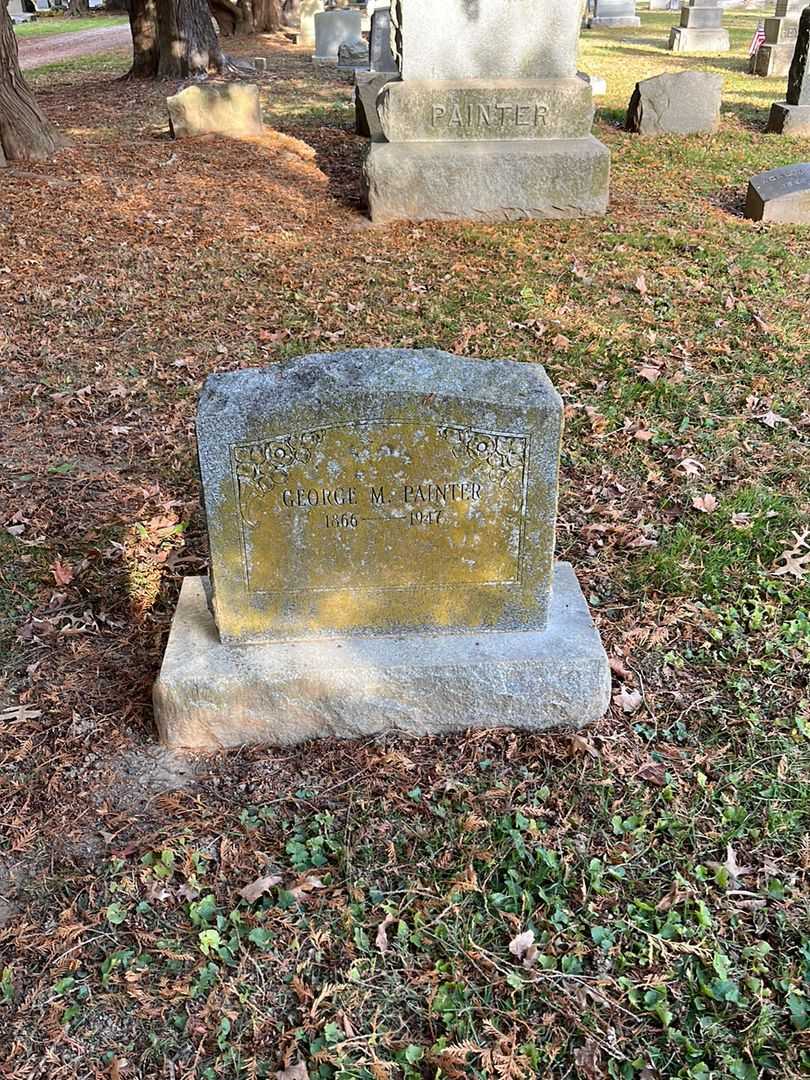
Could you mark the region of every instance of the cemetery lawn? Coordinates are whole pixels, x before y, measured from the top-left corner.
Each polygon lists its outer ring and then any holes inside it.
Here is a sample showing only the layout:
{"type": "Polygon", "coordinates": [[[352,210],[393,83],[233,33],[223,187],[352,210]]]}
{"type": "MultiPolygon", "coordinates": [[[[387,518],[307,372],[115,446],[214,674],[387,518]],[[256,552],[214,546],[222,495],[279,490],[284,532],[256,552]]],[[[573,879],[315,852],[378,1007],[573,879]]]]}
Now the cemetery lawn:
{"type": "Polygon", "coordinates": [[[72,18],[57,16],[40,16],[34,21],[15,25],[14,29],[17,37],[22,39],[27,38],[70,33],[92,29],[96,30],[119,25],[126,25],[129,19],[125,17],[99,14],[85,17],[72,18]]]}
{"type": "Polygon", "coordinates": [[[581,65],[609,82],[595,127],[613,153],[612,208],[604,220],[500,225],[442,224],[372,228],[359,213],[362,142],[353,135],[348,88],[276,38],[240,42],[235,51],[270,57],[263,107],[278,132],[250,142],[168,141],[162,99],[171,88],[112,82],[128,65],[124,52],[33,75],[41,105],[75,140],[55,162],[0,173],[0,819],[0,1077],[345,1078],[578,1077],[796,1080],[810,1069],[810,799],[810,405],[807,398],[810,229],[753,225],[740,216],[749,175],[810,156],[810,141],[762,135],[768,109],[785,85],[741,74],[757,15],[727,14],[735,51],[719,58],[672,57],[661,49],[672,15],[644,16],[642,30],[587,34],[581,65]],[[206,374],[353,346],[441,347],[465,355],[543,363],[567,402],[558,554],[574,563],[605,640],[615,678],[614,704],[605,720],[577,737],[483,732],[418,742],[385,740],[185,758],[157,747],[149,698],[182,577],[206,570],[193,445],[194,401],[206,374]],[[617,123],[637,77],[699,65],[727,76],[723,124],[717,136],[644,140],[623,134],[617,123]]]}

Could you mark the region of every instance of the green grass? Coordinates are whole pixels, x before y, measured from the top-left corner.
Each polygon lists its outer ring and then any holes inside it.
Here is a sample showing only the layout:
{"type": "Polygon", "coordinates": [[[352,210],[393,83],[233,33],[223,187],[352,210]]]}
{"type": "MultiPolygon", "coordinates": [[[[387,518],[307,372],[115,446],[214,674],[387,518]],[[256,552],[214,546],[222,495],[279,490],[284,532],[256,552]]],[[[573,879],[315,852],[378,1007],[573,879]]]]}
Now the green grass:
{"type": "Polygon", "coordinates": [[[24,531],[2,541],[0,589],[9,691],[44,717],[0,731],[0,775],[5,785],[0,861],[26,869],[12,891],[16,920],[0,933],[0,1016],[11,1037],[8,1071],[22,1078],[39,1066],[79,1076],[269,1077],[301,1060],[314,1080],[440,1080],[544,1077],[589,1080],[797,1080],[809,1072],[810,576],[781,575],[782,557],[810,527],[807,388],[808,228],[752,225],[740,213],[750,175],[810,155],[810,141],[765,136],[765,120],[785,81],[745,75],[745,53],[759,13],[726,12],[735,51],[720,57],[673,56],[664,49],[673,14],[645,15],[642,30],[584,34],[580,67],[608,80],[595,131],[613,152],[612,209],[602,221],[364,227],[355,207],[362,145],[351,133],[350,88],[274,49],[263,109],[279,129],[316,147],[320,172],[248,143],[165,141],[165,87],[105,85],[98,72],[120,73],[122,58],[93,56],[34,76],[38,89],[58,90],[75,148],[42,174],[72,184],[57,220],[12,207],[14,235],[1,260],[21,284],[38,258],[50,269],[13,289],[14,336],[4,343],[9,382],[2,482],[24,531]],[[181,577],[204,571],[206,551],[191,438],[195,396],[206,374],[319,350],[386,345],[441,348],[544,365],[566,400],[558,552],[574,563],[616,670],[611,715],[577,739],[494,733],[415,741],[391,739],[232,753],[201,761],[186,789],[144,771],[155,741],[148,701],[181,577]],[[726,77],[722,126],[713,137],[639,139],[618,127],[636,79],[679,67],[718,70],[726,77]],[[509,944],[530,931],[536,953],[515,955],[509,944]],[[252,902],[239,891],[262,876],[272,879],[252,902]],[[75,579],[57,587],[54,560],[71,567],[75,579]]]}
{"type": "Polygon", "coordinates": [[[24,39],[59,34],[78,32],[90,29],[102,29],[106,27],[126,25],[128,21],[126,17],[103,15],[95,15],[90,17],[69,18],[61,16],[54,16],[40,17],[35,21],[15,25],[14,29],[17,37],[24,39]]]}

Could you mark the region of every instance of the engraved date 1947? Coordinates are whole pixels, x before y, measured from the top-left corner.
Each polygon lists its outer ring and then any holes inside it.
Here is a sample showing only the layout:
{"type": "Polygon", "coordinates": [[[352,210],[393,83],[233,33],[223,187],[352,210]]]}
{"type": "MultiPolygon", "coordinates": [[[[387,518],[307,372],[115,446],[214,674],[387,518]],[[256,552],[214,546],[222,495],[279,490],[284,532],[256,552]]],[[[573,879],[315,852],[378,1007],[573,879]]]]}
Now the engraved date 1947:
{"type": "MultiPolygon", "coordinates": [[[[432,509],[424,511],[418,510],[412,511],[406,516],[399,515],[385,519],[371,519],[376,523],[386,520],[405,520],[410,527],[431,526],[441,525],[445,511],[432,509]]],[[[324,514],[324,525],[327,530],[343,529],[356,530],[362,521],[355,513],[344,513],[340,514],[324,514]]]]}

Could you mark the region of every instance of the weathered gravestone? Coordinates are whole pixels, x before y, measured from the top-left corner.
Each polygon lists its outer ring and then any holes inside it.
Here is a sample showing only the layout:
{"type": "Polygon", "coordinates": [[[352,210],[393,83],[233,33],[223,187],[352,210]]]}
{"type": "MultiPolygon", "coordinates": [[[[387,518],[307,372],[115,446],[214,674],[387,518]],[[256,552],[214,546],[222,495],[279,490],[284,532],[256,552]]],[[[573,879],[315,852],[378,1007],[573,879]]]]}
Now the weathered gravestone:
{"type": "Polygon", "coordinates": [[[728,51],[730,47],[729,32],[722,27],[723,10],[719,0],[685,0],[681,7],[679,26],[672,27],[669,42],[669,49],[680,52],[713,52],[728,51]]]}
{"type": "Polygon", "coordinates": [[[535,729],[582,726],[605,712],[611,685],[606,657],[571,566],[553,559],[563,404],[540,365],[473,361],[434,351],[373,350],[304,357],[266,369],[210,376],[204,388],[197,416],[198,446],[211,553],[211,579],[185,579],[154,698],[160,735],[169,746],[228,746],[246,743],[293,743],[320,736],[357,736],[393,729],[419,734],[498,725],[535,729]]]}
{"type": "Polygon", "coordinates": [[[714,131],[718,127],[723,83],[722,76],[704,72],[684,71],[651,77],[637,83],[629,104],[624,130],[646,135],[653,135],[669,133],[684,134],[714,131]]]}
{"type": "Polygon", "coordinates": [[[314,19],[316,40],[315,53],[312,58],[315,63],[337,65],[340,46],[346,42],[357,41],[362,35],[362,17],[358,11],[345,9],[334,9],[316,14],[314,19]]]}
{"type": "Polygon", "coordinates": [[[588,21],[591,27],[638,27],[642,24],[640,18],[636,15],[635,0],[594,0],[593,9],[593,14],[588,21]]]}
{"type": "Polygon", "coordinates": [[[363,69],[368,71],[369,61],[369,44],[361,37],[356,39],[342,43],[339,48],[337,66],[339,71],[354,73],[357,70],[363,69]]]}
{"type": "Polygon", "coordinates": [[[580,11],[570,0],[448,0],[439,7],[431,0],[401,0],[396,10],[403,80],[384,87],[377,104],[386,143],[372,143],[365,167],[370,211],[374,221],[466,218],[488,220],[576,216],[605,213],[608,201],[609,151],[592,136],[593,104],[591,90],[575,73],[580,11]]]}
{"type": "Polygon", "coordinates": [[[381,0],[376,6],[371,18],[370,45],[370,66],[368,72],[355,71],[355,108],[357,133],[374,141],[384,141],[376,105],[378,94],[387,83],[399,79],[399,69],[397,60],[392,50],[392,40],[393,28],[391,19],[390,2],[381,0]]]}
{"type": "Polygon", "coordinates": [[[750,181],[746,200],[745,217],[757,221],[798,224],[810,224],[810,163],[800,163],[771,170],[754,176],[750,181]]]}
{"type": "Polygon", "coordinates": [[[194,84],[166,99],[172,136],[177,139],[208,134],[217,134],[235,137],[261,135],[263,127],[258,88],[255,84],[238,82],[194,84]]]}
{"type": "Polygon", "coordinates": [[[769,132],[794,135],[810,135],[810,5],[804,9],[801,16],[794,54],[788,78],[786,101],[773,103],[767,128],[769,132]]]}
{"type": "Polygon", "coordinates": [[[750,67],[751,73],[764,77],[773,76],[786,76],[789,71],[795,48],[801,11],[807,0],[778,0],[774,15],[764,20],[764,33],[765,39],[751,58],[750,67]]]}

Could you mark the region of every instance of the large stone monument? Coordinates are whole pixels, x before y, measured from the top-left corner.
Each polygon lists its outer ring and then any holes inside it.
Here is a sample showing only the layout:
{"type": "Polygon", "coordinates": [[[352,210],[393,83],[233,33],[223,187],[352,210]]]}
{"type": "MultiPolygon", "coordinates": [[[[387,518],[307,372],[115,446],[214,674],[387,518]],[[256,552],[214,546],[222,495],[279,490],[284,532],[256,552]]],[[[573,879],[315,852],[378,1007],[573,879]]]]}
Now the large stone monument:
{"type": "Polygon", "coordinates": [[[786,101],[772,104],[767,131],[781,134],[800,135],[810,135],[810,5],[802,13],[792,62],[789,74],[786,101]]]}
{"type": "Polygon", "coordinates": [[[730,47],[729,32],[722,27],[723,10],[719,0],[685,0],[681,7],[679,26],[672,27],[669,42],[669,49],[678,52],[715,52],[728,51],[730,47]]]}
{"type": "Polygon", "coordinates": [[[315,63],[338,66],[340,46],[348,42],[354,42],[362,36],[362,17],[359,11],[337,8],[317,13],[314,17],[316,45],[315,43],[315,53],[312,58],[315,63]]]}
{"type": "Polygon", "coordinates": [[[608,662],[573,570],[553,558],[563,404],[540,365],[463,359],[435,351],[372,350],[304,357],[266,369],[214,375],[205,382],[197,417],[198,449],[210,544],[211,577],[185,579],[153,700],[161,738],[172,747],[214,747],[256,743],[289,744],[320,736],[354,737],[389,730],[426,734],[476,727],[579,728],[603,714],[610,698],[608,662]]]}
{"type": "Polygon", "coordinates": [[[640,18],[636,15],[635,0],[594,0],[593,7],[593,14],[588,20],[589,26],[610,28],[617,27],[638,27],[642,24],[640,18]]]}
{"type": "Polygon", "coordinates": [[[764,31],[765,39],[751,58],[750,72],[764,77],[775,76],[786,76],[789,72],[796,43],[800,14],[807,0],[778,0],[774,16],[764,19],[764,31]]]}
{"type": "Polygon", "coordinates": [[[386,83],[400,79],[397,59],[392,49],[393,27],[391,19],[390,0],[379,0],[371,17],[369,72],[355,71],[355,105],[357,133],[375,141],[384,141],[376,105],[378,95],[386,83]]]}
{"type": "Polygon", "coordinates": [[[365,167],[370,210],[373,221],[469,218],[489,221],[602,214],[607,209],[610,152],[592,136],[593,102],[590,87],[575,75],[580,6],[567,0],[445,0],[439,7],[434,0],[398,0],[395,11],[403,81],[387,84],[377,102],[385,143],[372,143],[365,167]]]}

